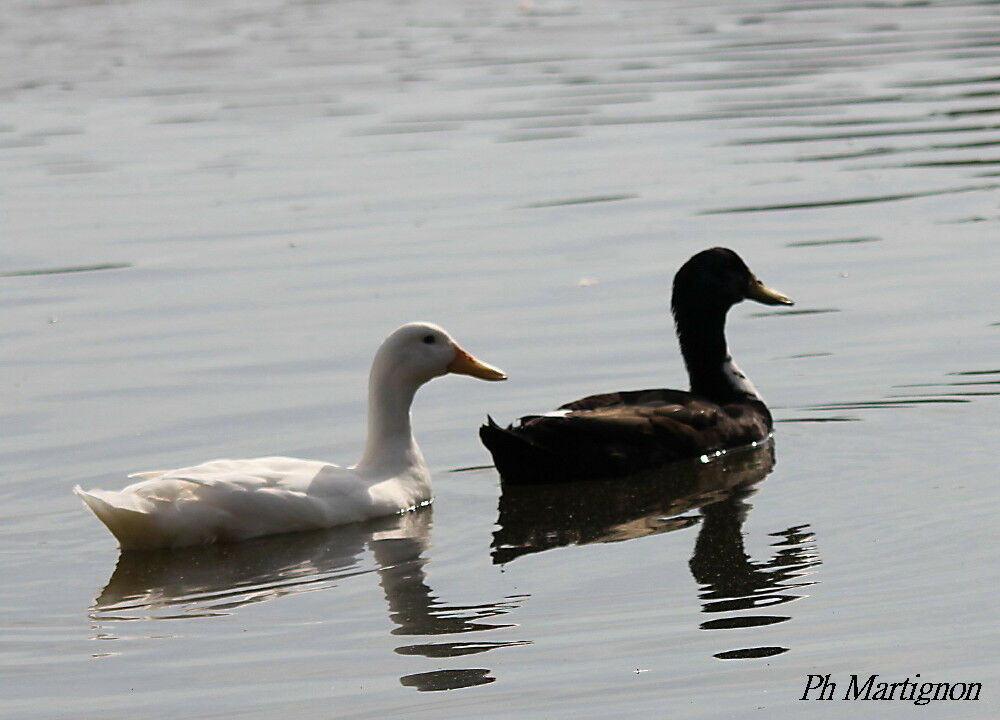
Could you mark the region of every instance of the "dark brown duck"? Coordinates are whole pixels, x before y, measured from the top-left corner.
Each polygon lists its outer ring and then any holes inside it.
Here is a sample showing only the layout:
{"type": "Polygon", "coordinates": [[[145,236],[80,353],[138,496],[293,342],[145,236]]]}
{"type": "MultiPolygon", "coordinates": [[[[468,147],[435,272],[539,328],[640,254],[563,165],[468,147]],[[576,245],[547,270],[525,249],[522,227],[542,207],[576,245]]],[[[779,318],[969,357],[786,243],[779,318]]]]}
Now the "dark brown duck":
{"type": "Polygon", "coordinates": [[[772,416],[753,385],[732,360],[725,340],[725,321],[729,308],[747,298],[768,305],[792,305],[791,299],[761,283],[737,254],[727,248],[713,248],[697,253],[680,268],[674,279],[671,305],[682,354],[689,374],[691,390],[656,389],[598,394],[565,404],[552,413],[522,417],[516,424],[501,429],[491,418],[480,429],[480,437],[492,455],[503,481],[511,483],[543,483],[627,475],[675,461],[743,446],[769,438],[772,428],[772,416]]]}

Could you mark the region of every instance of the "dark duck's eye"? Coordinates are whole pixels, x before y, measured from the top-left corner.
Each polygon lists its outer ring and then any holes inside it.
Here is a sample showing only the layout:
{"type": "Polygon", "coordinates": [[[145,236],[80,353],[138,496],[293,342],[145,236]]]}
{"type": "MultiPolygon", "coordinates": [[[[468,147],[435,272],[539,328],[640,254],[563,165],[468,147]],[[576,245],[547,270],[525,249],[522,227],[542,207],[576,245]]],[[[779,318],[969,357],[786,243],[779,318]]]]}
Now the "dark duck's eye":
{"type": "Polygon", "coordinates": [[[428,334],[422,338],[422,342],[426,344],[432,344],[436,342],[435,336],[428,334]]]}

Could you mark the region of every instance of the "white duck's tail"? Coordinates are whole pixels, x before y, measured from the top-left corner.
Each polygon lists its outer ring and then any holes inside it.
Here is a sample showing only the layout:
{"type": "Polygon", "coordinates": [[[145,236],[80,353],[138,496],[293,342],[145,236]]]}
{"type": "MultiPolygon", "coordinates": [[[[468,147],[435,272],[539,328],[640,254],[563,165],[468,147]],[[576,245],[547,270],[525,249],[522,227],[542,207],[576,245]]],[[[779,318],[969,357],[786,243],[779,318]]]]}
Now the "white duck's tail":
{"type": "Polygon", "coordinates": [[[154,519],[151,514],[136,506],[134,497],[124,496],[120,493],[97,490],[85,491],[78,485],[73,488],[74,492],[118,540],[122,548],[147,547],[155,534],[154,519]]]}

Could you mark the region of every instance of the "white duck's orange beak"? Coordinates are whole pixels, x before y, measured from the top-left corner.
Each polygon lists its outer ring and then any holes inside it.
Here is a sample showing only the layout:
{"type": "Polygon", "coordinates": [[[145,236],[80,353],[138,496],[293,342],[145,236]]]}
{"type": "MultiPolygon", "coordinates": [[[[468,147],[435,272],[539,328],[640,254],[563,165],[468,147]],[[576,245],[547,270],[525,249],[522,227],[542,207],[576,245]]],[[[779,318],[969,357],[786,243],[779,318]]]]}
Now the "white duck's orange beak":
{"type": "Polygon", "coordinates": [[[502,371],[477,359],[458,345],[453,343],[455,356],[452,362],[447,366],[447,370],[452,373],[472,376],[481,379],[493,381],[507,380],[506,374],[502,371]]]}

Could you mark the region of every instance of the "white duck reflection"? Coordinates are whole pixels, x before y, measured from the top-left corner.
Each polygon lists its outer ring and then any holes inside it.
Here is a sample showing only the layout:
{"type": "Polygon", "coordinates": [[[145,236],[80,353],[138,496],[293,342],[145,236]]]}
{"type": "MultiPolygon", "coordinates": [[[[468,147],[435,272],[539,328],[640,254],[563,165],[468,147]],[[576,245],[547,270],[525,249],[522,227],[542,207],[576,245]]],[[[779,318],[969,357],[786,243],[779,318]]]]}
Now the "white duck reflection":
{"type": "MultiPolygon", "coordinates": [[[[269,537],[237,543],[171,550],[122,551],[114,572],[92,607],[91,619],[103,627],[116,621],[162,620],[232,614],[242,606],[303,592],[330,588],[354,576],[375,573],[385,595],[394,635],[433,636],[475,633],[512,626],[494,619],[513,611],[527,596],[514,596],[476,605],[455,606],[440,601],[426,582],[425,568],[432,527],[431,506],[403,515],[319,531],[269,537]],[[365,568],[361,557],[370,549],[375,568],[365,568]]],[[[403,676],[400,683],[421,690],[441,690],[493,682],[490,670],[482,668],[452,668],[403,676]]],[[[491,642],[478,639],[462,642],[453,641],[407,644],[396,649],[397,654],[441,658],[462,656],[528,643],[524,641],[491,642]]]]}
{"type": "MultiPolygon", "coordinates": [[[[805,577],[819,562],[807,524],[772,533],[776,538],[774,556],[763,562],[753,560],[745,551],[742,527],[751,506],[746,500],[774,467],[775,459],[773,442],[696,461],[680,462],[628,478],[543,485],[503,485],[492,546],[493,563],[502,565],[524,555],[559,547],[621,541],[680,529],[701,523],[689,567],[700,588],[703,613],[726,613],[725,617],[702,622],[699,627],[705,630],[754,627],[788,621],[791,617],[740,613],[786,603],[802,597],[789,590],[813,583],[805,577]]],[[[788,648],[766,646],[729,650],[715,654],[720,659],[763,657],[786,652],[788,648]]]]}

